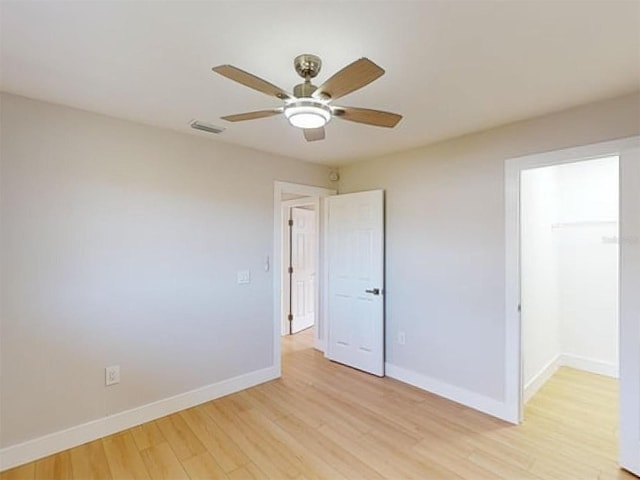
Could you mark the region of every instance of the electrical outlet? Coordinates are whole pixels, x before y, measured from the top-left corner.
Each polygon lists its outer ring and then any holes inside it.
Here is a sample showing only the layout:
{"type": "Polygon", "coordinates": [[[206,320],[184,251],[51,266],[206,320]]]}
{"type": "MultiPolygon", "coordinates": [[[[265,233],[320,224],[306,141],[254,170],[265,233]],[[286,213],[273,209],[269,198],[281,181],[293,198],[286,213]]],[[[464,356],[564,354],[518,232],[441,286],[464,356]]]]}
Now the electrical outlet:
{"type": "Polygon", "coordinates": [[[406,336],[404,331],[399,331],[397,337],[397,343],[401,345],[405,345],[406,341],[406,336]]]}
{"type": "Polygon", "coordinates": [[[105,386],[109,386],[120,383],[120,368],[117,364],[116,366],[110,366],[105,368],[105,386]]]}

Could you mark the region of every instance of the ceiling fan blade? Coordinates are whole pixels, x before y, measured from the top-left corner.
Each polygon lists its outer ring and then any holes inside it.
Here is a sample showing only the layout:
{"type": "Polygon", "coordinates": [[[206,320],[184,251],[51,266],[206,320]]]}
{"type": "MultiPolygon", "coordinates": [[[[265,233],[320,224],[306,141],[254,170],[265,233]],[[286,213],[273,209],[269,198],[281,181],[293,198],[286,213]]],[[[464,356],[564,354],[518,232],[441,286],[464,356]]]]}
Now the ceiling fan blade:
{"type": "Polygon", "coordinates": [[[256,111],[237,114],[221,117],[224,120],[232,122],[250,120],[268,117],[276,115],[282,113],[283,109],[281,108],[274,109],[257,111],[256,111]]]}
{"type": "Polygon", "coordinates": [[[336,99],[361,88],[367,85],[383,75],[386,71],[365,57],[361,58],[336,73],[326,81],[313,93],[313,97],[318,98],[329,97],[332,99],[336,99]]]}
{"type": "Polygon", "coordinates": [[[369,125],[391,128],[395,127],[402,118],[402,116],[394,113],[377,110],[351,107],[334,107],[333,114],[336,118],[369,125]]]}
{"type": "Polygon", "coordinates": [[[287,99],[291,96],[286,92],[278,87],[252,74],[231,65],[221,65],[212,68],[213,71],[232,80],[251,88],[271,96],[274,96],[281,99],[287,99]]]}
{"type": "Polygon", "coordinates": [[[320,140],[323,140],[325,137],[325,131],[324,127],[320,127],[318,128],[308,129],[304,129],[304,135],[305,139],[309,142],[320,140]]]}

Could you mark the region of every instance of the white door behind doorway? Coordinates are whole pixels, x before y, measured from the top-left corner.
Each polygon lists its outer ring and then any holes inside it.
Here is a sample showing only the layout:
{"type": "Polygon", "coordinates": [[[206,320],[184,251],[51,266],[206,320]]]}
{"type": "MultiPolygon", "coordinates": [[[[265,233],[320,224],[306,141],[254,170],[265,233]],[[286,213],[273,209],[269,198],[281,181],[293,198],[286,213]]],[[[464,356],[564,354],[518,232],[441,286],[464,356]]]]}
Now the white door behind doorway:
{"type": "Polygon", "coordinates": [[[384,191],[378,190],[328,197],[328,332],[327,355],[330,359],[379,376],[384,376],[384,217],[383,213],[384,191]]]}
{"type": "Polygon", "coordinates": [[[315,298],[316,266],[316,212],[306,207],[294,207],[290,210],[292,222],[291,245],[291,266],[293,270],[291,286],[291,312],[293,316],[291,333],[295,333],[313,326],[315,322],[315,298]]]}

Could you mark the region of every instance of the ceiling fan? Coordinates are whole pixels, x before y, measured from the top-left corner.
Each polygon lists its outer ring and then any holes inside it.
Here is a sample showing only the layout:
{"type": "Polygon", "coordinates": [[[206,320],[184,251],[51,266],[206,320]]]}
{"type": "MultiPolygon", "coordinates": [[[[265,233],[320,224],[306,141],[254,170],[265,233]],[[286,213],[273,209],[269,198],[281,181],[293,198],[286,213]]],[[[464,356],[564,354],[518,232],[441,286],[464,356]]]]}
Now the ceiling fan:
{"type": "Polygon", "coordinates": [[[369,125],[392,128],[401,120],[402,116],[394,113],[377,110],[332,105],[331,102],[367,85],[383,75],[385,71],[367,58],[361,58],[340,70],[318,87],[311,83],[311,79],[315,78],[320,71],[322,63],[318,55],[304,54],[294,58],[294,68],[305,81],[295,86],[292,95],[267,81],[231,65],[222,65],[211,68],[213,71],[232,80],[266,94],[281,99],[285,104],[281,107],[220,117],[226,121],[235,122],[269,117],[283,113],[292,126],[303,129],[305,140],[310,141],[325,139],[325,126],[332,118],[336,118],[369,125]]]}

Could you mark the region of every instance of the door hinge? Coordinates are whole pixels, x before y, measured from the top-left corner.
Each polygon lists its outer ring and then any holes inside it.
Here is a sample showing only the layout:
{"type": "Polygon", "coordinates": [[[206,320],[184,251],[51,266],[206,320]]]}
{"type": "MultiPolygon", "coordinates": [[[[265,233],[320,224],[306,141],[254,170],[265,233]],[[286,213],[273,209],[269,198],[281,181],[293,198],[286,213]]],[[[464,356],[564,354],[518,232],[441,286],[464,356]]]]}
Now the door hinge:
{"type": "Polygon", "coordinates": [[[293,274],[293,267],[289,266],[291,267],[288,267],[288,272],[289,274],[293,274]]]}
{"type": "Polygon", "coordinates": [[[288,314],[288,321],[291,321],[289,322],[293,321],[293,316],[292,314],[288,314]]]}
{"type": "Polygon", "coordinates": [[[293,219],[289,219],[288,221],[288,225],[291,226],[293,226],[294,222],[293,223],[293,219]]]}

